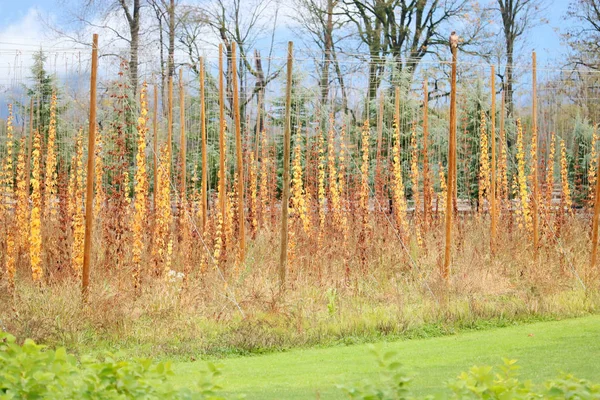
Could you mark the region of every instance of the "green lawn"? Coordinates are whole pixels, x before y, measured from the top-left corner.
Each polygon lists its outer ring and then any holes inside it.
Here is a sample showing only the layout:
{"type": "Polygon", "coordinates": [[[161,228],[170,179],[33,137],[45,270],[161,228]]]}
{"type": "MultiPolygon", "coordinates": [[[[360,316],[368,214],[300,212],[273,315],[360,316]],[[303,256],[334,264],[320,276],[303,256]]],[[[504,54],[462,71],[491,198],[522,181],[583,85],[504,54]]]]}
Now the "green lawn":
{"type": "MultiPolygon", "coordinates": [[[[571,372],[579,377],[600,381],[600,315],[553,322],[545,322],[430,339],[380,343],[381,348],[397,350],[414,379],[411,386],[416,394],[442,394],[445,387],[444,382],[475,364],[498,365],[501,361],[501,357],[516,358],[523,368],[522,377],[538,382],[554,377],[561,371],[571,372]]],[[[356,382],[376,372],[372,355],[365,344],[352,346],[298,350],[265,355],[225,359],[219,362],[224,366],[223,386],[232,394],[246,394],[248,399],[314,399],[318,393],[322,399],[339,399],[345,396],[334,386],[339,383],[356,382]]],[[[203,366],[196,362],[174,364],[178,384],[195,381],[198,369],[203,366]]]]}

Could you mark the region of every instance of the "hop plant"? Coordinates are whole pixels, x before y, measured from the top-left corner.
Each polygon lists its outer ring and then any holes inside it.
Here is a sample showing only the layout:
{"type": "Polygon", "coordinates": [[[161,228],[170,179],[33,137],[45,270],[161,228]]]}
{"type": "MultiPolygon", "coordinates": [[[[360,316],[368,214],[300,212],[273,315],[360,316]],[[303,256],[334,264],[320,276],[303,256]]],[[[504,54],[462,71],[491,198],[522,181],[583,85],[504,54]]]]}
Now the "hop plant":
{"type": "Polygon", "coordinates": [[[8,104],[8,108],[9,114],[7,119],[6,132],[6,155],[2,163],[2,172],[1,187],[3,192],[2,195],[0,207],[1,215],[9,213],[8,206],[12,201],[14,186],[13,178],[14,180],[13,161],[13,130],[14,132],[13,121],[12,104],[8,104]]]}
{"type": "Polygon", "coordinates": [[[440,183],[440,192],[438,195],[437,206],[438,210],[441,214],[441,218],[443,219],[445,215],[446,209],[447,187],[446,177],[441,162],[438,165],[438,175],[440,183]]]}
{"type": "Polygon", "coordinates": [[[252,234],[256,234],[258,227],[258,221],[257,217],[258,207],[258,194],[257,187],[258,171],[257,164],[255,159],[254,152],[251,151],[249,154],[249,187],[250,197],[249,212],[250,226],[252,234]]]}
{"type": "Polygon", "coordinates": [[[71,204],[70,211],[73,215],[72,224],[73,237],[71,259],[71,267],[78,275],[82,273],[84,254],[85,224],[85,211],[83,205],[84,187],[83,183],[84,177],[83,152],[83,131],[80,129],[76,138],[76,152],[72,169],[72,183],[70,199],[71,204]]]}
{"type": "Polygon", "coordinates": [[[46,159],[45,172],[44,211],[44,215],[48,218],[56,218],[57,214],[57,210],[55,206],[55,197],[57,193],[57,167],[56,144],[56,115],[57,97],[55,92],[52,93],[50,108],[50,115],[48,133],[46,159]]]}
{"type": "Polygon", "coordinates": [[[520,205],[520,214],[522,219],[519,225],[521,228],[525,227],[528,231],[532,231],[532,217],[529,208],[529,196],[527,183],[526,164],[524,148],[523,133],[522,127],[520,119],[517,119],[517,152],[516,156],[517,160],[517,180],[518,194],[520,205]]]}
{"type": "Polygon", "coordinates": [[[94,168],[95,180],[96,184],[95,187],[96,189],[94,197],[94,209],[93,207],[94,220],[99,220],[104,205],[105,195],[103,184],[104,167],[103,158],[104,153],[103,150],[103,142],[101,132],[98,131],[95,138],[95,156],[94,161],[95,163],[94,168]]]}
{"type": "Polygon", "coordinates": [[[29,223],[30,224],[29,235],[29,254],[33,280],[37,282],[41,281],[43,275],[43,271],[41,263],[41,250],[42,246],[41,223],[41,189],[40,185],[41,173],[41,140],[39,132],[37,130],[34,134],[32,153],[32,176],[30,182],[32,189],[32,196],[31,194],[32,206],[29,223]]]}
{"type": "Polygon", "coordinates": [[[318,136],[318,207],[319,229],[319,243],[322,239],[323,235],[325,231],[325,223],[326,219],[325,212],[326,195],[325,180],[326,171],[325,146],[325,141],[323,135],[321,131],[319,131],[318,136]]]}
{"type": "Polygon", "coordinates": [[[333,216],[341,230],[344,242],[346,242],[348,231],[348,224],[346,215],[347,205],[347,196],[346,192],[347,188],[346,177],[346,154],[348,153],[345,138],[345,131],[346,127],[342,126],[339,139],[340,143],[339,162],[338,184],[339,200],[339,204],[338,213],[333,216]]]}
{"type": "Polygon", "coordinates": [[[148,130],[146,123],[148,118],[147,101],[147,83],[143,82],[140,94],[140,115],[138,119],[137,130],[137,143],[136,164],[134,194],[135,194],[133,223],[132,230],[133,234],[132,261],[134,266],[133,271],[133,275],[134,285],[137,290],[140,286],[140,265],[144,248],[146,228],[147,206],[147,187],[148,183],[146,165],[146,138],[148,130]]]}
{"type": "Polygon", "coordinates": [[[16,194],[16,201],[15,216],[16,224],[17,246],[21,249],[28,249],[29,221],[29,191],[26,186],[27,182],[26,175],[26,149],[25,138],[23,137],[20,142],[20,149],[17,161],[16,194]]]}
{"type": "Polygon", "coordinates": [[[363,215],[369,215],[369,150],[370,128],[369,121],[367,118],[363,125],[361,137],[362,144],[361,149],[362,156],[361,171],[360,203],[363,215]]]}
{"type": "Polygon", "coordinates": [[[597,175],[597,171],[596,173],[598,167],[597,162],[598,155],[597,154],[597,148],[600,138],[597,132],[597,125],[595,125],[593,130],[591,146],[590,154],[590,158],[588,170],[588,174],[589,200],[593,203],[595,196],[596,183],[597,175]]]}
{"type": "Polygon", "coordinates": [[[300,221],[304,231],[307,236],[310,232],[311,226],[309,216],[307,210],[303,179],[302,160],[302,152],[300,144],[297,143],[294,150],[294,159],[292,165],[292,180],[291,213],[292,219],[300,221]]]}
{"type": "Polygon", "coordinates": [[[338,176],[336,164],[335,149],[335,142],[333,126],[333,117],[330,117],[330,129],[328,135],[328,150],[327,148],[328,172],[329,204],[329,208],[333,215],[335,224],[339,223],[340,203],[340,194],[338,184],[338,176]]]}
{"type": "Polygon", "coordinates": [[[564,140],[560,140],[560,145],[561,156],[560,160],[561,170],[562,196],[562,209],[567,211],[568,215],[572,213],[572,201],[570,188],[569,184],[568,169],[567,155],[566,148],[564,140]]]}
{"type": "Polygon", "coordinates": [[[486,202],[489,204],[490,200],[490,165],[488,149],[489,149],[488,137],[486,125],[486,116],[484,110],[481,111],[480,126],[480,151],[479,174],[479,212],[482,213],[486,202]]]}
{"type": "Polygon", "coordinates": [[[556,143],[555,133],[551,131],[550,138],[550,148],[549,155],[547,160],[545,182],[545,209],[547,214],[551,209],[552,195],[554,187],[554,170],[556,147],[556,143]]]}
{"type": "Polygon", "coordinates": [[[419,188],[419,180],[418,151],[417,132],[416,123],[413,122],[411,134],[411,174],[412,194],[414,205],[414,214],[415,232],[418,245],[423,247],[423,242],[421,228],[421,212],[419,188]]]}
{"type": "Polygon", "coordinates": [[[400,155],[400,131],[397,118],[395,115],[393,125],[393,147],[392,151],[393,155],[392,174],[392,187],[394,210],[394,218],[398,229],[403,240],[406,240],[409,232],[408,222],[406,216],[407,206],[405,196],[405,190],[402,175],[402,165],[400,155]]]}
{"type": "Polygon", "coordinates": [[[507,163],[508,159],[506,137],[505,132],[500,132],[500,153],[498,169],[499,184],[498,187],[498,195],[501,201],[506,204],[508,200],[509,195],[508,176],[508,170],[507,163]]]}
{"type": "Polygon", "coordinates": [[[160,151],[160,156],[158,172],[158,190],[155,194],[156,198],[155,222],[154,227],[153,238],[152,255],[154,260],[156,273],[159,275],[161,270],[167,273],[170,269],[168,262],[168,247],[171,242],[171,229],[172,217],[170,188],[169,171],[169,153],[167,144],[165,142],[160,151]]]}
{"type": "Polygon", "coordinates": [[[270,161],[266,132],[264,128],[261,133],[260,142],[261,155],[260,164],[260,183],[259,188],[260,210],[260,223],[263,224],[268,213],[269,191],[268,182],[268,169],[270,161]]]}

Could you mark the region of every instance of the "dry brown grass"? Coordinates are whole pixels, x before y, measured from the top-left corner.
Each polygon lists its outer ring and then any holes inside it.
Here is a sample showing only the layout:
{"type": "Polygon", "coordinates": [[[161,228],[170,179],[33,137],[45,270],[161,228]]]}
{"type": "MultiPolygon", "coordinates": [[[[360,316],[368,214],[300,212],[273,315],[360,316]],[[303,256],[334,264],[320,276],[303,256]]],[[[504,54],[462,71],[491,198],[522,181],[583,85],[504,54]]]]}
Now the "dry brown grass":
{"type": "MultiPolygon", "coordinates": [[[[119,270],[105,264],[100,228],[95,243],[95,266],[92,276],[92,288],[87,306],[80,303],[80,287],[74,276],[53,280],[40,288],[32,282],[24,262],[18,271],[14,296],[10,296],[4,285],[0,291],[0,320],[6,329],[21,339],[27,337],[52,345],[65,345],[76,351],[89,352],[107,347],[128,348],[138,354],[180,356],[202,353],[214,354],[255,352],[308,345],[373,340],[384,335],[411,337],[449,333],[457,329],[488,325],[500,325],[519,320],[564,317],[596,312],[599,302],[596,282],[587,270],[589,245],[587,220],[573,215],[561,228],[561,240],[543,244],[539,263],[534,265],[529,235],[507,224],[500,225],[498,241],[501,245],[493,259],[489,252],[488,222],[467,217],[458,219],[450,286],[446,287],[438,274],[443,255],[443,229],[435,223],[425,234],[422,248],[413,240],[404,250],[388,225],[373,226],[366,251],[368,269],[364,271],[358,253],[359,230],[350,228],[347,243],[342,242],[344,236],[332,229],[323,246],[317,248],[316,235],[306,236],[300,231],[296,232],[298,255],[291,266],[287,291],[281,296],[277,283],[278,235],[269,229],[261,229],[249,244],[245,268],[235,269],[231,259],[220,273],[213,266],[203,273],[197,265],[185,280],[176,278],[171,281],[153,276],[150,263],[144,269],[141,291],[136,297],[129,263],[123,261],[119,270]],[[586,281],[587,291],[583,290],[579,278],[586,281]]],[[[181,254],[174,254],[173,267],[181,266],[181,254]]],[[[362,224],[358,219],[347,218],[351,227],[362,224]]],[[[126,261],[130,256],[128,247],[123,255],[126,261]]]]}

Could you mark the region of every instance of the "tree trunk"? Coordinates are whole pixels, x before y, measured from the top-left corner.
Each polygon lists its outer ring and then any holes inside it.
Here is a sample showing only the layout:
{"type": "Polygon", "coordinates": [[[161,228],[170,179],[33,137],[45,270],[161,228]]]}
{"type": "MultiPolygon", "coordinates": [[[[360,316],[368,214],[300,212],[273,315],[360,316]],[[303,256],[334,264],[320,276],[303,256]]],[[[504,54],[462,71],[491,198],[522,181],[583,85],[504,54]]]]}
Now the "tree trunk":
{"type": "Polygon", "coordinates": [[[168,61],[167,76],[171,78],[174,74],[175,67],[174,62],[175,38],[175,0],[170,0],[170,4],[168,14],[169,12],[169,38],[168,61]]]}

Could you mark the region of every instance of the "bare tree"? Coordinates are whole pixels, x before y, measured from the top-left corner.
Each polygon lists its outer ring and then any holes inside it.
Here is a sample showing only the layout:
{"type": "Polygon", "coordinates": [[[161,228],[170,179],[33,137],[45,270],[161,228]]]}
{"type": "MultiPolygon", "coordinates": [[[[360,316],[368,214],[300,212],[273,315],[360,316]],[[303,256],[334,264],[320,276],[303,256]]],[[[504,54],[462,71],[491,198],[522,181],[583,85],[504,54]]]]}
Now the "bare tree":
{"type": "Polygon", "coordinates": [[[348,106],[348,102],[343,73],[338,60],[337,47],[342,40],[346,38],[340,31],[348,24],[349,20],[343,16],[339,7],[339,0],[296,0],[294,13],[290,17],[299,23],[301,31],[309,36],[312,43],[316,45],[321,51],[319,64],[319,77],[321,92],[321,104],[326,104],[329,95],[330,85],[330,71],[333,66],[340,87],[342,98],[342,109],[347,112],[348,106]]]}
{"type": "Polygon", "coordinates": [[[257,40],[267,32],[271,31],[269,56],[272,54],[275,28],[277,27],[278,7],[278,2],[271,0],[217,0],[208,6],[201,9],[206,21],[224,45],[227,61],[226,83],[230,109],[232,105],[232,96],[231,53],[232,43],[236,41],[238,56],[238,73],[240,92],[242,99],[240,104],[243,124],[245,120],[245,108],[254,97],[258,100],[258,94],[262,92],[268,83],[275,79],[280,74],[281,68],[271,72],[269,57],[269,65],[265,75],[260,55],[256,50],[253,64],[249,51],[256,45],[257,40]],[[247,88],[247,72],[255,79],[255,84],[251,91],[247,88]]]}
{"type": "Polygon", "coordinates": [[[595,70],[600,70],[600,0],[575,0],[570,3],[568,13],[569,17],[573,20],[573,24],[565,31],[564,36],[572,51],[570,55],[570,62],[576,66],[581,66],[595,70]]]}
{"type": "Polygon", "coordinates": [[[499,14],[501,18],[504,37],[505,63],[505,70],[503,79],[504,85],[506,105],[508,114],[512,116],[513,108],[513,90],[514,83],[513,68],[515,59],[516,47],[518,41],[526,31],[542,22],[542,17],[549,2],[545,0],[497,0],[497,7],[494,8],[499,14]]]}
{"type": "MultiPolygon", "coordinates": [[[[70,20],[64,25],[69,28],[73,23],[77,28],[75,34],[68,32],[64,27],[60,28],[49,23],[50,28],[61,36],[79,43],[89,44],[89,38],[82,36],[88,28],[99,29],[106,31],[119,40],[126,42],[128,46],[128,60],[130,85],[134,95],[137,90],[141,23],[142,11],[142,0],[87,0],[79,7],[71,7],[65,4],[70,20]],[[126,29],[121,31],[119,24],[125,22],[126,29]]],[[[105,56],[114,54],[104,54],[105,56]]]]}
{"type": "MultiPolygon", "coordinates": [[[[440,0],[343,0],[344,12],[356,27],[358,36],[361,42],[368,47],[369,59],[369,97],[374,99],[386,66],[384,62],[387,56],[392,56],[398,70],[410,69],[413,73],[421,61],[427,54],[437,52],[440,46],[448,43],[447,37],[449,25],[457,18],[463,16],[470,7],[470,2],[463,0],[448,1],[440,0]]],[[[469,44],[471,40],[460,32],[465,44],[469,44]]]]}

